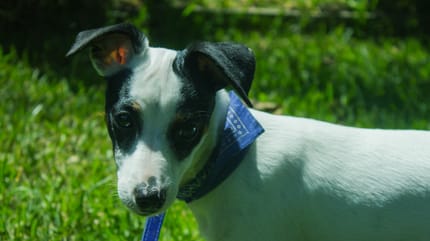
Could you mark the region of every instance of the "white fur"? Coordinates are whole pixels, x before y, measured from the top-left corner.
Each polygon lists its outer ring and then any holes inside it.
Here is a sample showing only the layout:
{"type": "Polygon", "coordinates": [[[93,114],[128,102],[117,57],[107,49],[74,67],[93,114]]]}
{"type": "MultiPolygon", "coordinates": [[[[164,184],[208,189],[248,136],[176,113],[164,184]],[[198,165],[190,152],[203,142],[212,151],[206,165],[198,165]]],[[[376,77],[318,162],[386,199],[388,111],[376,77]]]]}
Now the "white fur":
{"type": "Polygon", "coordinates": [[[189,205],[196,217],[202,233],[208,240],[239,241],[264,240],[277,241],[371,241],[430,240],[430,131],[408,131],[365,129],[341,126],[304,118],[273,115],[253,110],[253,114],[266,130],[257,140],[239,168],[219,187],[201,199],[193,202],[189,205]]]}
{"type": "Polygon", "coordinates": [[[170,206],[175,199],[178,186],[170,184],[180,182],[180,177],[181,163],[175,161],[174,156],[170,151],[166,134],[170,122],[175,116],[176,107],[180,98],[178,90],[182,88],[182,84],[173,72],[172,67],[172,61],[176,55],[176,51],[169,50],[158,48],[148,48],[145,55],[140,56],[140,61],[133,61],[133,68],[134,74],[130,86],[130,98],[140,106],[141,110],[143,122],[143,130],[138,141],[136,148],[132,154],[124,155],[119,148],[115,148],[115,157],[118,167],[117,178],[118,176],[118,193],[120,198],[129,208],[138,213],[133,195],[133,191],[136,186],[142,183],[149,183],[150,178],[155,178],[156,183],[149,184],[149,188],[161,190],[166,187],[173,187],[168,189],[167,200],[165,204],[166,207],[170,206]]]}
{"type": "MultiPolygon", "coordinates": [[[[430,241],[430,131],[401,131],[352,128],[309,119],[273,115],[253,110],[253,114],[266,130],[251,147],[247,155],[235,172],[213,191],[202,198],[189,204],[199,224],[202,234],[210,241],[412,241],[430,241]]],[[[174,115],[176,104],[180,98],[179,93],[181,82],[173,73],[171,63],[176,53],[168,50],[150,48],[143,62],[136,61],[134,78],[130,89],[132,98],[141,106],[145,128],[134,153],[127,156],[116,150],[116,157],[118,164],[118,191],[123,202],[136,211],[132,191],[135,186],[153,177],[157,178],[157,186],[151,188],[168,188],[167,201],[160,212],[168,208],[175,198],[180,185],[193,177],[212,150],[229,101],[225,91],[218,91],[215,106],[208,132],[186,160],[178,161],[169,149],[165,132],[174,115]]]]}

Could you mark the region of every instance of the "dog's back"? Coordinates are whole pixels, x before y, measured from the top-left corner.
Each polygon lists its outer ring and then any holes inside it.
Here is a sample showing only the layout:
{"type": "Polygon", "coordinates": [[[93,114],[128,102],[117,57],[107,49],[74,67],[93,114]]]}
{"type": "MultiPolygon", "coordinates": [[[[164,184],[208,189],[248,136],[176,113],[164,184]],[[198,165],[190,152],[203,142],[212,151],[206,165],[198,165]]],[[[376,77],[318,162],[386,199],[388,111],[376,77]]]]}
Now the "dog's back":
{"type": "MultiPolygon", "coordinates": [[[[265,128],[265,132],[256,142],[248,155],[236,172],[212,193],[190,205],[199,220],[207,220],[208,224],[207,235],[214,240],[283,240],[356,241],[430,240],[430,148],[430,132],[424,131],[383,130],[346,127],[309,119],[272,115],[253,110],[253,114],[265,128]],[[216,221],[216,225],[209,224],[216,221]]],[[[201,223],[203,230],[206,225],[201,223]]]]}

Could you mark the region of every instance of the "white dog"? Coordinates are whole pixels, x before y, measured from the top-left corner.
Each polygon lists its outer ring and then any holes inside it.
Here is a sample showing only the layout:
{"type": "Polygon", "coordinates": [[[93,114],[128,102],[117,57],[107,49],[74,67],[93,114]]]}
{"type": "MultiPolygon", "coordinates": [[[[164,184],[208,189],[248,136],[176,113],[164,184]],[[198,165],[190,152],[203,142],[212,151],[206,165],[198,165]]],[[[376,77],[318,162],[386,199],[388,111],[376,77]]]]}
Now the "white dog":
{"type": "Polygon", "coordinates": [[[118,193],[124,204],[137,213],[143,215],[153,215],[165,211],[177,197],[187,201],[198,222],[202,235],[212,241],[430,241],[430,131],[364,129],[342,126],[304,118],[272,115],[244,107],[234,94],[228,94],[223,88],[229,84],[249,106],[247,95],[253,78],[255,64],[252,52],[242,45],[227,43],[196,43],[181,51],[149,47],[146,37],[132,25],[120,24],[81,32],[68,54],[72,54],[87,46],[91,46],[91,58],[97,71],[107,79],[106,108],[108,128],[113,144],[118,172],[118,193]],[[245,132],[252,133],[250,139],[239,140],[245,132]]]}

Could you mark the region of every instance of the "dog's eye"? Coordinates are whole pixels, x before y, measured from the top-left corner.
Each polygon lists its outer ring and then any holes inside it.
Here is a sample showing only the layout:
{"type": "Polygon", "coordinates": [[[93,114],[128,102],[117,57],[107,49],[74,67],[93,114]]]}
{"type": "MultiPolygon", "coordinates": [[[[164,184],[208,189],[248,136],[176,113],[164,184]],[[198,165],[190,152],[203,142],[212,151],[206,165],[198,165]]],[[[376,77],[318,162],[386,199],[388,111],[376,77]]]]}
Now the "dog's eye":
{"type": "Polygon", "coordinates": [[[132,119],[131,114],[125,111],[122,111],[114,115],[114,122],[118,127],[123,128],[128,128],[132,127],[133,123],[132,119]]]}
{"type": "Polygon", "coordinates": [[[199,127],[195,124],[187,124],[189,125],[184,124],[184,125],[180,127],[177,129],[175,134],[177,139],[181,140],[190,141],[194,140],[198,135],[200,131],[199,127]]]}

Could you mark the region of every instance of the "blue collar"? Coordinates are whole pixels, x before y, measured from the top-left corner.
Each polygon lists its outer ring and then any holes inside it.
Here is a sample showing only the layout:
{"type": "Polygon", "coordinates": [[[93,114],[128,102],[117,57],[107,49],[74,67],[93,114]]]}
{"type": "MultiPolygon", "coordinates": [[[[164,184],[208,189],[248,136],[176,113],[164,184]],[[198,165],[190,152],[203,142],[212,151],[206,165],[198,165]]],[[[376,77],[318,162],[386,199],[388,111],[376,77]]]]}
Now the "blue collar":
{"type": "MultiPolygon", "coordinates": [[[[233,91],[229,92],[230,98],[230,102],[227,113],[223,132],[221,136],[220,141],[203,168],[196,176],[196,177],[179,189],[177,198],[188,203],[200,198],[214,189],[224,181],[238,166],[243,159],[247,152],[248,148],[264,130],[235,93],[233,91]]],[[[144,235],[141,241],[154,241],[158,240],[158,236],[160,231],[165,214],[164,213],[157,216],[149,217],[146,224],[144,235]]]]}

